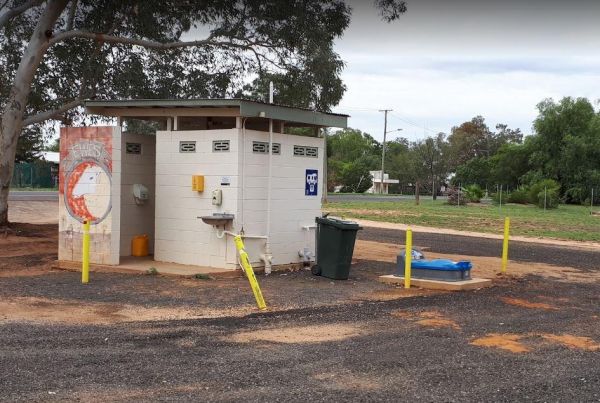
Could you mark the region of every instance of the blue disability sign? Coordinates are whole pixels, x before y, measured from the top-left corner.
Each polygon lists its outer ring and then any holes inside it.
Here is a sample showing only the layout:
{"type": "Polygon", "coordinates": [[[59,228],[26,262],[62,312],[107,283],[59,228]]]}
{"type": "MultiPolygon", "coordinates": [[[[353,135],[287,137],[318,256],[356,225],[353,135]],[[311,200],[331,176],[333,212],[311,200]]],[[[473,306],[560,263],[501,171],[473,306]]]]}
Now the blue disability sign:
{"type": "Polygon", "coordinates": [[[306,169],[305,184],[305,196],[317,196],[318,186],[318,170],[312,169],[306,169]]]}

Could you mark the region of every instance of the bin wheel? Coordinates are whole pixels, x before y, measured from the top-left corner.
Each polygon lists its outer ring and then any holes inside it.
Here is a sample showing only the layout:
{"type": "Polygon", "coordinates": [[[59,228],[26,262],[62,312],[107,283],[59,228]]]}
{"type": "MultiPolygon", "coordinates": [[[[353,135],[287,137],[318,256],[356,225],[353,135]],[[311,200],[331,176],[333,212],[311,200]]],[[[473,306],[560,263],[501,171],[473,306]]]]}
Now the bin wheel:
{"type": "Polygon", "coordinates": [[[319,276],[321,275],[321,267],[318,265],[313,265],[311,269],[311,273],[314,275],[319,276]]]}

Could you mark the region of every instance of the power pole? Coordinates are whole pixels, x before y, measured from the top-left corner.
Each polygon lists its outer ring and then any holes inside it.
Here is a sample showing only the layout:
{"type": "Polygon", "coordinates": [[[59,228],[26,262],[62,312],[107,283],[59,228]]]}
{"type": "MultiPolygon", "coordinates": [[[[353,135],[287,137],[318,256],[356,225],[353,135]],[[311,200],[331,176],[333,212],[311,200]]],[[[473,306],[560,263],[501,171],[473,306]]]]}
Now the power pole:
{"type": "Polygon", "coordinates": [[[394,111],[391,109],[385,109],[383,110],[379,110],[379,112],[384,112],[384,134],[382,148],[382,154],[381,173],[380,194],[383,194],[384,172],[385,164],[386,137],[387,133],[387,118],[388,112],[394,111]]]}

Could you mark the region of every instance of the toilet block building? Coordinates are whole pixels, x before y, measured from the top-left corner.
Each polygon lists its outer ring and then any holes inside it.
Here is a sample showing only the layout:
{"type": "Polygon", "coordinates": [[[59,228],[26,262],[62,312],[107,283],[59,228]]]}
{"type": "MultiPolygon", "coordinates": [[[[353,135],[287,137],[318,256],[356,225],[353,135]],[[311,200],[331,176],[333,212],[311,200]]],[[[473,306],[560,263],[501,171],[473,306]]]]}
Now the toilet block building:
{"type": "Polygon", "coordinates": [[[324,161],[326,153],[322,129],[329,127],[346,128],[348,116],[238,99],[87,101],[85,105],[87,113],[116,119],[116,126],[66,127],[61,129],[60,148],[61,156],[59,194],[59,261],[80,261],[83,224],[86,220],[91,222],[91,263],[117,265],[131,254],[131,241],[134,236],[147,235],[150,253],[156,261],[223,269],[238,268],[237,253],[231,234],[242,234],[252,263],[257,266],[300,264],[314,259],[314,218],[321,215],[321,202],[324,190],[324,161]]]}

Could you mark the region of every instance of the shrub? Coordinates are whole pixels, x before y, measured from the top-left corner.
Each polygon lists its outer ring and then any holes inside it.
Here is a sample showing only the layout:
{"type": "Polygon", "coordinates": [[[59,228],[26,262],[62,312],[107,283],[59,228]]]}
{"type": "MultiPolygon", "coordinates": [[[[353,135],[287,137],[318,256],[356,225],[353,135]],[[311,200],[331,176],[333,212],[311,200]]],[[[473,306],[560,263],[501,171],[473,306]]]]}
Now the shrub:
{"type": "Polygon", "coordinates": [[[484,195],[484,192],[479,185],[475,184],[474,185],[470,185],[465,187],[464,192],[465,199],[466,199],[471,202],[475,203],[479,203],[481,199],[484,195]]]}
{"type": "Polygon", "coordinates": [[[565,195],[564,195],[566,203],[572,203],[583,204],[588,205],[590,200],[589,201],[590,195],[589,197],[590,191],[582,187],[571,187],[565,191],[565,195]]]}
{"type": "Polygon", "coordinates": [[[546,194],[545,194],[544,190],[538,193],[537,202],[537,206],[544,209],[544,204],[546,204],[546,208],[550,209],[551,208],[558,208],[560,200],[558,188],[553,188],[551,189],[547,189],[546,194]]]}
{"type": "MultiPolygon", "coordinates": [[[[490,196],[491,199],[493,204],[499,204],[500,200],[500,193],[498,192],[494,192],[496,193],[491,193],[490,196]]],[[[504,205],[507,201],[506,200],[506,193],[503,192],[502,195],[502,202],[504,205]]]]}
{"type": "Polygon", "coordinates": [[[456,187],[452,187],[447,190],[447,203],[451,205],[458,205],[460,202],[460,205],[466,205],[467,201],[468,201],[463,191],[459,195],[459,189],[456,187]]]}
{"type": "Polygon", "coordinates": [[[507,195],[506,200],[508,203],[527,204],[529,201],[529,193],[528,189],[524,188],[520,189],[517,189],[507,195]]]}
{"type": "MultiPolygon", "coordinates": [[[[555,181],[551,179],[546,179],[536,183],[530,187],[528,196],[529,202],[543,208],[544,204],[544,190],[547,190],[547,198],[549,199],[550,196],[548,196],[551,192],[556,198],[557,204],[558,202],[560,187],[560,185],[555,181]],[[540,193],[541,194],[541,207],[540,205],[540,193]]],[[[547,201],[547,206],[549,204],[547,201]]]]}

